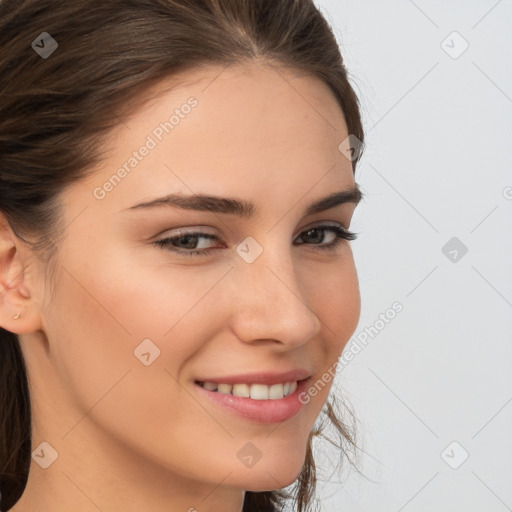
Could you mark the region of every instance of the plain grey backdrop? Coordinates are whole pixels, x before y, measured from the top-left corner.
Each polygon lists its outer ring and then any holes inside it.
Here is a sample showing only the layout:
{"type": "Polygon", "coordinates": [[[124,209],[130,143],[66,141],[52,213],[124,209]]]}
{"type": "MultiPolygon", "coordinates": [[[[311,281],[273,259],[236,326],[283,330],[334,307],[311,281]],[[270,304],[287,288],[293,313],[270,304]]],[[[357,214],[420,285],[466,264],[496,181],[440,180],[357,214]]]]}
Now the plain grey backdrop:
{"type": "MultiPolygon", "coordinates": [[[[314,0],[333,27],[361,105],[367,140],[365,152],[355,176],[366,197],[357,209],[350,229],[361,234],[352,244],[360,282],[362,309],[359,325],[344,351],[352,351],[352,359],[339,369],[333,389],[347,396],[358,420],[360,474],[346,464],[341,472],[323,471],[318,487],[319,510],[358,512],[504,512],[512,509],[512,28],[512,0],[486,0],[457,2],[396,0],[314,0]],[[391,305],[401,305],[399,313],[391,305]]],[[[318,465],[329,469],[337,461],[336,450],[326,444],[318,465]]]]}

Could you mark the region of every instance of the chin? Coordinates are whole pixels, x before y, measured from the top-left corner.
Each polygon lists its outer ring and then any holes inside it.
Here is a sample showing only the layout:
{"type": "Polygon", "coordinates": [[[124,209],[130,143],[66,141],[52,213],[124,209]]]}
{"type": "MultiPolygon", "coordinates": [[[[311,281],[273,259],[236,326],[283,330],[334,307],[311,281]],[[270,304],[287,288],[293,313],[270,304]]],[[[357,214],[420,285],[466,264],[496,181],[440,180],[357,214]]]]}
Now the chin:
{"type": "Polygon", "coordinates": [[[260,492],[271,491],[284,488],[292,484],[298,477],[303,468],[304,460],[303,454],[299,454],[295,453],[293,456],[280,458],[275,460],[269,459],[266,464],[262,464],[263,459],[259,461],[256,465],[246,471],[233,476],[236,481],[234,485],[247,491],[260,492]]]}
{"type": "Polygon", "coordinates": [[[258,492],[274,491],[275,490],[282,489],[294,483],[297,479],[302,469],[302,466],[298,471],[287,473],[274,471],[270,474],[254,474],[253,478],[250,479],[243,488],[247,491],[258,492]]]}

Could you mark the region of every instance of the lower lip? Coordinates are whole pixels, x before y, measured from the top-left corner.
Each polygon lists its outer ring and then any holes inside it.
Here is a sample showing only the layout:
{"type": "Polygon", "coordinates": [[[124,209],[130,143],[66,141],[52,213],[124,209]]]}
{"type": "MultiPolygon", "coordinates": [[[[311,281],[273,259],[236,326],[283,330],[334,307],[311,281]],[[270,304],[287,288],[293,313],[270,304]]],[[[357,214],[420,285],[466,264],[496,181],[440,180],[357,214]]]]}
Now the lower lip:
{"type": "Polygon", "coordinates": [[[225,408],[236,415],[256,422],[265,423],[278,423],[290,419],[299,413],[303,405],[299,399],[300,393],[305,390],[308,384],[309,378],[298,382],[296,390],[292,394],[280,399],[275,399],[257,400],[249,398],[240,397],[230,394],[225,394],[207,390],[194,382],[194,387],[208,399],[220,406],[225,408]]]}

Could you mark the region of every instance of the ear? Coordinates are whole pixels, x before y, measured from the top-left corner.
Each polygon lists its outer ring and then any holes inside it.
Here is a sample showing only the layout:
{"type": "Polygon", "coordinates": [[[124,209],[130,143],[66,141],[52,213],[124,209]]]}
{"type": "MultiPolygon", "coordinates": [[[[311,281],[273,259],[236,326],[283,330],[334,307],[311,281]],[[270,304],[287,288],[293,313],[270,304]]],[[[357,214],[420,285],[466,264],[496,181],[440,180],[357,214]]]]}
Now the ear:
{"type": "Polygon", "coordinates": [[[37,269],[37,260],[27,244],[17,237],[3,214],[0,213],[0,327],[15,334],[22,334],[37,331],[42,327],[39,305],[34,301],[35,293],[35,282],[28,277],[33,276],[37,269]],[[30,260],[34,266],[30,265],[30,260]]]}

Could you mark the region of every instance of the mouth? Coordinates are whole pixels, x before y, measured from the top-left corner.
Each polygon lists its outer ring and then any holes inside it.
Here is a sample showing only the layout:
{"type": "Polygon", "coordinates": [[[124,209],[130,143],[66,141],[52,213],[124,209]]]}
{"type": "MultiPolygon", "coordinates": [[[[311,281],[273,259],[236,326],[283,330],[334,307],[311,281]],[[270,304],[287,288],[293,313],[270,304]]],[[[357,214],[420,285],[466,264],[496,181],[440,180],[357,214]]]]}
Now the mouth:
{"type": "MultiPolygon", "coordinates": [[[[219,407],[228,413],[238,416],[250,421],[262,424],[272,424],[290,420],[299,414],[305,405],[300,399],[301,394],[305,393],[309,385],[310,376],[299,380],[286,380],[282,382],[277,382],[269,384],[247,381],[237,382],[238,378],[232,383],[214,382],[210,380],[194,380],[194,387],[197,391],[199,399],[215,407],[219,407]]],[[[261,377],[260,380],[268,380],[270,379],[261,377]]]]}
{"type": "Polygon", "coordinates": [[[300,383],[310,379],[308,377],[300,380],[294,380],[268,385],[261,383],[250,383],[244,382],[232,384],[226,383],[221,383],[206,381],[200,381],[196,380],[195,384],[209,391],[227,395],[232,395],[241,398],[249,398],[255,400],[277,400],[282,399],[291,395],[296,391],[300,383]]]}

